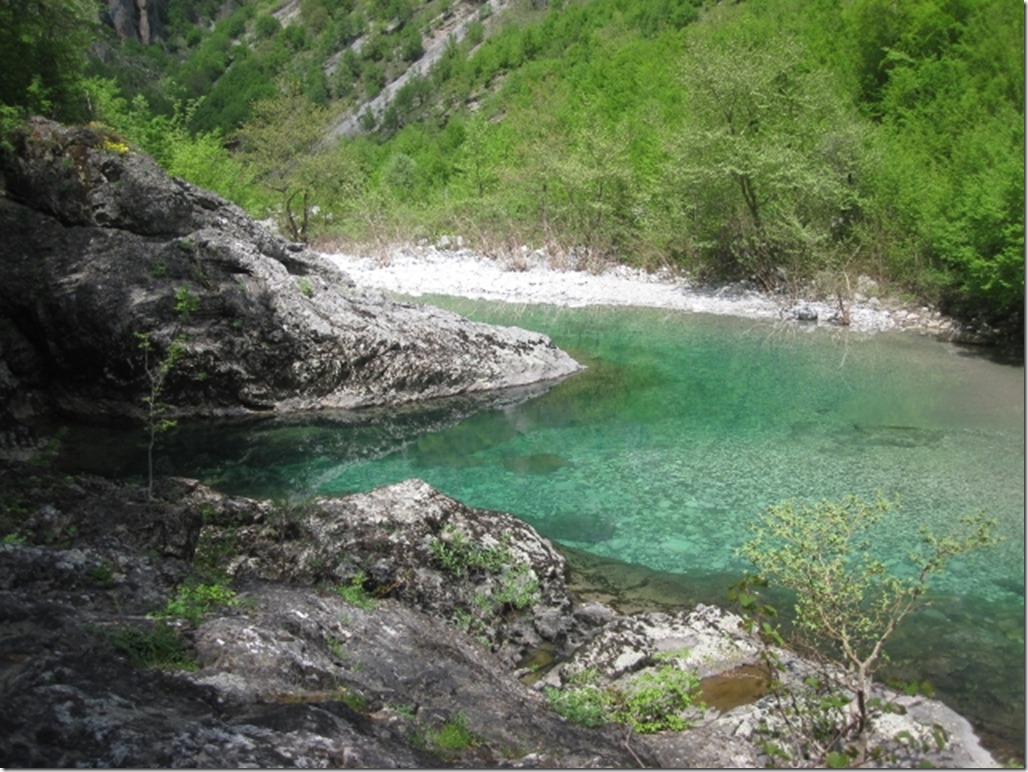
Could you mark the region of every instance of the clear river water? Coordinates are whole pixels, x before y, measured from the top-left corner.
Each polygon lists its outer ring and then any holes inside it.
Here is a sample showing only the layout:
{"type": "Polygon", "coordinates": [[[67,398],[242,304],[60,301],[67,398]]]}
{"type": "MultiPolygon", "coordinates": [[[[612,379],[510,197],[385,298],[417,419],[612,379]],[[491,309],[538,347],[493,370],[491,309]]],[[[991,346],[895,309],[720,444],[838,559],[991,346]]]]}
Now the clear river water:
{"type": "Polygon", "coordinates": [[[226,492],[279,498],[352,493],[416,476],[469,505],[512,512],[572,551],[604,558],[611,575],[632,564],[672,577],[662,603],[726,602],[726,589],[749,567],[735,554],[755,516],[776,501],[883,495],[902,505],[877,540],[883,558],[899,572],[921,525],[943,532],[965,514],[983,511],[998,519],[1001,545],[953,562],[933,586],[932,605],[906,622],[890,648],[892,662],[883,675],[930,681],[939,697],[973,721],[1001,760],[1023,755],[1025,676],[1024,366],[990,359],[985,352],[909,333],[860,334],[843,330],[647,309],[522,306],[433,296],[423,299],[483,321],[520,326],[546,333],[588,368],[527,401],[439,418],[428,408],[341,422],[321,415],[302,421],[185,428],[162,440],[161,471],[196,477],[226,492]]]}

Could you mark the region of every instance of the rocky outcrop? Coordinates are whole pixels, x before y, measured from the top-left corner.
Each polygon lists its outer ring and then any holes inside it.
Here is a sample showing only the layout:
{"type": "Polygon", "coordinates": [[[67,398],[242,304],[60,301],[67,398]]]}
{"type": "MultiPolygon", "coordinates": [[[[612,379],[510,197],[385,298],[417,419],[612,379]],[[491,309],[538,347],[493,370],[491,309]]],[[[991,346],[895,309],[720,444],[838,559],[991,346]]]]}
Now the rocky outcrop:
{"type": "MultiPolygon", "coordinates": [[[[468,529],[468,544],[502,544],[511,519],[468,509],[416,482],[339,500],[312,502],[304,516],[320,528],[308,528],[290,516],[278,517],[272,503],[225,497],[187,480],[162,481],[152,502],[135,490],[93,478],[64,479],[25,465],[0,465],[0,477],[19,516],[3,523],[19,535],[0,550],[0,766],[210,767],[267,766],[344,767],[536,766],[609,767],[636,763],[617,730],[574,727],[547,708],[544,697],[518,680],[501,643],[495,644],[450,620],[442,608],[472,609],[475,599],[461,595],[479,581],[484,593],[489,580],[472,567],[462,577],[405,553],[425,535],[417,513],[468,529]],[[193,622],[172,618],[168,629],[152,618],[182,587],[201,580],[231,583],[238,594],[231,605],[217,606],[193,622]],[[367,584],[354,596],[351,571],[373,554],[378,570],[394,576],[413,569],[407,586],[367,584]],[[179,668],[146,668],[134,658],[153,653],[160,630],[183,647],[179,668]],[[327,531],[333,517],[352,518],[356,529],[379,527],[382,542],[361,552],[342,527],[327,531]],[[234,546],[226,542],[228,522],[261,524],[263,534],[245,532],[234,546]],[[281,562],[292,555],[304,562],[293,571],[281,562]],[[260,572],[284,574],[282,582],[257,578],[260,572]],[[443,570],[449,579],[440,586],[434,573],[443,570]],[[278,558],[270,543],[284,542],[278,558]]],[[[523,526],[509,537],[509,555],[527,559],[541,576],[540,598],[560,595],[562,561],[545,541],[523,526]]],[[[533,606],[496,612],[532,623],[533,606]]]]}
{"type": "MultiPolygon", "coordinates": [[[[301,507],[223,496],[191,480],[160,480],[151,501],[134,488],[91,477],[68,478],[24,464],[0,463],[0,530],[8,536],[0,546],[0,766],[205,767],[620,767],[624,766],[735,767],[785,762],[766,755],[770,743],[793,755],[787,766],[810,766],[801,754],[807,725],[781,722],[782,711],[764,691],[728,689],[724,685],[759,658],[760,644],[733,615],[705,605],[688,612],[622,614],[602,604],[581,604],[566,591],[564,558],[529,527],[502,513],[470,509],[415,480],[344,498],[312,500],[301,507]],[[689,710],[693,728],[642,735],[610,722],[591,727],[560,717],[551,694],[589,671],[598,687],[628,688],[651,672],[669,667],[698,677],[707,706],[689,710]],[[543,676],[529,687],[527,675],[543,676]]],[[[879,720],[889,747],[883,765],[994,766],[961,719],[938,702],[908,699],[879,720]]],[[[811,676],[810,664],[781,651],[788,684],[811,676]]]]}
{"type": "Polygon", "coordinates": [[[161,20],[161,8],[164,4],[164,0],[106,0],[103,16],[105,21],[113,28],[120,41],[132,40],[148,45],[163,36],[161,20]]]}
{"type": "MultiPolygon", "coordinates": [[[[573,688],[588,673],[591,688],[629,691],[644,678],[659,683],[661,671],[668,668],[694,674],[700,679],[695,698],[697,705],[682,712],[695,726],[681,733],[663,732],[649,744],[660,767],[822,767],[824,750],[837,728],[845,724],[855,706],[838,696],[853,697],[831,685],[845,682],[845,675],[832,664],[807,660],[784,648],[766,646],[735,614],[702,604],[691,610],[672,613],[648,612],[615,616],[540,681],[541,686],[573,688]]],[[[877,684],[870,699],[877,704],[866,741],[869,767],[908,767],[981,768],[998,766],[978,741],[969,722],[940,702],[901,694],[877,684]]]]}
{"type": "Polygon", "coordinates": [[[317,499],[293,505],[254,504],[250,507],[235,507],[227,518],[213,518],[204,532],[202,555],[233,554],[221,563],[229,574],[240,579],[256,579],[305,584],[358,582],[368,591],[393,597],[442,619],[449,619],[484,641],[512,668],[534,649],[546,644],[563,647],[574,622],[565,582],[566,565],[562,556],[527,524],[508,514],[470,509],[415,479],[359,496],[317,499]]]}
{"type": "Polygon", "coordinates": [[[3,161],[5,195],[0,200],[0,225],[6,237],[0,251],[0,348],[11,374],[20,384],[18,400],[7,412],[20,415],[53,406],[74,415],[141,413],[158,367],[175,344],[182,353],[161,384],[160,397],[171,415],[214,415],[391,404],[516,387],[564,377],[580,367],[541,334],[474,323],[453,314],[424,306],[390,302],[379,294],[362,292],[322,256],[275,236],[222,198],[165,175],[149,158],[134,153],[117,138],[93,128],[73,128],[38,119],[28,123],[3,161]],[[151,342],[150,360],[144,360],[141,335],[151,342]]]}

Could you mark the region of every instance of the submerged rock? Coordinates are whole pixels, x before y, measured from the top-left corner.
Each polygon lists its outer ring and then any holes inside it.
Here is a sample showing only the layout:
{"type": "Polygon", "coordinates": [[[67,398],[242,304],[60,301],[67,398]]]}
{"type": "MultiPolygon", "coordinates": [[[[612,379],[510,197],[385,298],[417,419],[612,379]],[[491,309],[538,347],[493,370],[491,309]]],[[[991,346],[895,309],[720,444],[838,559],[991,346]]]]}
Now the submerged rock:
{"type": "Polygon", "coordinates": [[[141,413],[157,363],[177,340],[182,352],[161,387],[160,399],[171,407],[170,414],[207,415],[389,404],[512,387],[560,378],[580,368],[545,336],[518,329],[479,324],[436,308],[388,301],[378,293],[361,292],[329,260],[272,234],[224,199],[166,175],[153,161],[96,129],[67,127],[36,118],[14,138],[15,150],[3,156],[4,195],[0,199],[0,225],[5,235],[0,257],[5,279],[0,288],[0,352],[22,392],[8,412],[27,413],[53,406],[77,415],[141,413]],[[147,336],[152,349],[147,363],[139,336],[147,336]]]}

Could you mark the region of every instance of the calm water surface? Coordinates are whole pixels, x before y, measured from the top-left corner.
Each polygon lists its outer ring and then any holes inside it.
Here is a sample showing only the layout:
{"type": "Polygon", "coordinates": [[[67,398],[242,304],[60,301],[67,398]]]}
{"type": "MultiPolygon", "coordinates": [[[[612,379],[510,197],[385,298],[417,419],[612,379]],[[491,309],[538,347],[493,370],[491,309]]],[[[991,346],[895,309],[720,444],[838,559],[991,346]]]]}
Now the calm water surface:
{"type": "Polygon", "coordinates": [[[472,506],[509,511],[532,523],[542,534],[577,550],[678,575],[690,589],[681,600],[724,603],[725,588],[747,567],[733,552],[747,537],[747,526],[767,505],[790,497],[809,501],[851,493],[871,498],[880,493],[901,503],[898,518],[878,536],[882,554],[898,571],[920,525],[942,531],[964,514],[984,511],[999,519],[1002,545],[954,563],[934,585],[934,606],[911,619],[892,647],[893,676],[931,680],[941,697],[981,727],[1001,758],[1024,752],[1024,365],[992,362],[979,352],[911,334],[864,335],[723,317],[637,309],[566,309],[434,298],[430,300],[482,321],[518,325],[546,333],[589,368],[526,403],[474,413],[451,427],[412,413],[404,428],[384,429],[373,419],[349,426],[318,417],[302,425],[251,425],[235,430],[184,430],[165,444],[165,471],[195,476],[226,491],[259,496],[346,494],[416,476],[472,506]]]}

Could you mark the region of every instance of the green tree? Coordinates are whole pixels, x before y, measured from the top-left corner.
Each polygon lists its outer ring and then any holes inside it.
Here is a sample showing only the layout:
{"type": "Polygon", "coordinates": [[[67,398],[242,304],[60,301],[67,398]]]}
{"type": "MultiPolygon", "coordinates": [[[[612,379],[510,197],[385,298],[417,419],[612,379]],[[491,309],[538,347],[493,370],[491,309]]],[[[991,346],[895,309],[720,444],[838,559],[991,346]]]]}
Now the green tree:
{"type": "Polygon", "coordinates": [[[175,292],[175,310],[180,319],[163,354],[158,357],[155,341],[149,332],[135,332],[139,348],[143,353],[143,371],[147,384],[146,393],[142,399],[145,406],[145,427],[148,440],[147,451],[147,497],[152,500],[154,479],[154,452],[157,436],[175,427],[176,421],[166,417],[169,407],[162,400],[169,377],[186,352],[186,335],[181,329],[181,324],[188,321],[199,305],[199,300],[183,286],[175,292]]]}
{"type": "Polygon", "coordinates": [[[761,580],[777,584],[796,593],[795,614],[797,629],[829,652],[844,666],[847,675],[842,686],[852,694],[856,704],[854,724],[843,728],[842,738],[856,742],[857,761],[863,761],[871,712],[869,700],[873,672],[885,657],[885,644],[904,620],[918,607],[925,604],[930,581],[954,557],[995,544],[994,521],[981,514],[966,518],[948,534],[940,537],[922,526],[919,540],[908,556],[908,570],[900,575],[892,573],[873,548],[883,538],[877,529],[896,505],[882,499],[870,503],[852,495],[838,501],[824,500],[810,506],[789,501],[770,506],[752,527],[753,535],[738,552],[757,567],[761,580]]]}
{"type": "Polygon", "coordinates": [[[856,180],[860,169],[862,138],[859,125],[838,95],[831,73],[806,61],[801,45],[794,39],[769,33],[765,26],[743,17],[738,20],[723,19],[721,24],[696,28],[688,40],[681,79],[686,93],[685,125],[669,142],[671,160],[668,169],[669,196],[677,203],[672,230],[686,235],[678,249],[698,260],[700,267],[722,277],[754,276],[767,288],[778,286],[784,276],[803,278],[828,255],[844,249],[850,225],[860,210],[856,180]]]}
{"type": "MultiPolygon", "coordinates": [[[[888,45],[880,55],[880,74],[868,110],[878,118],[882,162],[875,181],[872,202],[878,223],[904,223],[908,243],[890,245],[897,273],[909,272],[914,283],[935,275],[939,299],[945,300],[951,313],[1008,326],[1013,335],[1022,331],[1024,288],[1024,140],[1023,11],[999,2],[965,3],[952,1],[904,3],[881,15],[878,24],[886,24],[888,45]]],[[[864,0],[849,11],[877,11],[879,3],[864,0]]],[[[872,33],[854,26],[856,40],[872,33]]]]}
{"type": "Polygon", "coordinates": [[[0,2],[0,106],[7,106],[64,120],[79,120],[86,108],[78,86],[83,75],[89,49],[98,32],[99,7],[93,0],[21,0],[14,2],[0,2]]]}
{"type": "Polygon", "coordinates": [[[328,116],[325,108],[311,103],[298,88],[288,86],[277,97],[261,101],[254,106],[254,118],[237,132],[241,147],[241,156],[254,173],[256,182],[271,191],[279,201],[278,210],[280,222],[290,237],[306,243],[310,235],[311,219],[318,205],[318,191],[330,183],[334,170],[320,144],[327,126],[328,116]]]}

